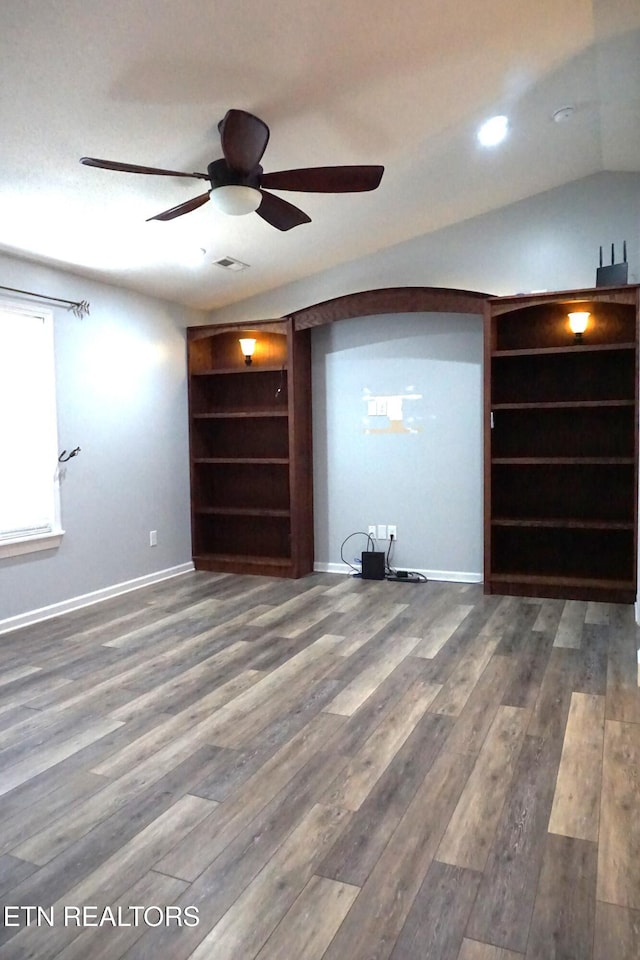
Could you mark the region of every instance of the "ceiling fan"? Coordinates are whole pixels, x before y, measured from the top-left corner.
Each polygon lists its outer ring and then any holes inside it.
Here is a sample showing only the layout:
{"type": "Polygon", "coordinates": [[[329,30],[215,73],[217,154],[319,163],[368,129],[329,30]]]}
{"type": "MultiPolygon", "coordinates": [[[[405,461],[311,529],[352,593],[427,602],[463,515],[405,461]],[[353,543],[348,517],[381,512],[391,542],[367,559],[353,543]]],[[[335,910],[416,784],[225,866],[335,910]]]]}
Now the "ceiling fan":
{"type": "Polygon", "coordinates": [[[210,182],[211,190],[147,219],[167,221],[193,211],[211,199],[224,212],[237,215],[255,211],[264,220],[281,231],[285,231],[303,223],[310,222],[311,218],[296,206],[269,192],[268,189],[324,193],[339,193],[369,191],[378,187],[384,170],[383,166],[333,166],[297,169],[264,174],[260,161],[268,143],[270,132],[268,126],[259,118],[243,110],[230,109],[218,125],[220,134],[223,157],[210,163],[206,173],[188,173],[86,157],[79,161],[85,165],[124,172],[203,179],[210,182]]]}

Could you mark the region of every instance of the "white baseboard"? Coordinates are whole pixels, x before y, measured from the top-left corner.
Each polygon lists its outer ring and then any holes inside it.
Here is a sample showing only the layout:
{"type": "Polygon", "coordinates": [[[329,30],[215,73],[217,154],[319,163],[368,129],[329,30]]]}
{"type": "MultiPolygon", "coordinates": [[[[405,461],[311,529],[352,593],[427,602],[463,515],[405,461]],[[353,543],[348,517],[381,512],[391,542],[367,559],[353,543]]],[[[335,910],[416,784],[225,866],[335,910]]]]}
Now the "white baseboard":
{"type": "Polygon", "coordinates": [[[9,618],[0,621],[0,634],[1,634],[51,618],[152,584],[167,579],[193,571],[195,567],[191,561],[180,565],[162,570],[131,580],[112,585],[90,593],[72,598],[9,618]]]}
{"type": "MultiPolygon", "coordinates": [[[[482,573],[456,571],[430,570],[415,568],[411,568],[412,572],[419,573],[423,575],[429,580],[449,582],[470,583],[483,583],[483,577],[482,573]]],[[[343,563],[327,563],[315,562],[313,571],[317,572],[343,574],[345,575],[354,573],[354,569],[343,563]]]]}

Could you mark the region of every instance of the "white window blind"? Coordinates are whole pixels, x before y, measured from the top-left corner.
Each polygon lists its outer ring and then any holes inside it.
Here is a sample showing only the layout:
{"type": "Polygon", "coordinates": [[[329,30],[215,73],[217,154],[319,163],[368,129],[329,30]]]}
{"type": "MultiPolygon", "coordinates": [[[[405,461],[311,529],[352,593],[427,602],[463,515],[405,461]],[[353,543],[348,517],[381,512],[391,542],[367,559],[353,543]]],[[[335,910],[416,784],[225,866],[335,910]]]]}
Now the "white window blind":
{"type": "MultiPolygon", "coordinates": [[[[53,319],[49,310],[29,309],[0,302],[0,556],[12,552],[5,549],[9,544],[45,540],[62,532],[60,528],[57,463],[57,435],[53,338],[53,319]]],[[[55,544],[43,543],[42,549],[55,544]]]]}

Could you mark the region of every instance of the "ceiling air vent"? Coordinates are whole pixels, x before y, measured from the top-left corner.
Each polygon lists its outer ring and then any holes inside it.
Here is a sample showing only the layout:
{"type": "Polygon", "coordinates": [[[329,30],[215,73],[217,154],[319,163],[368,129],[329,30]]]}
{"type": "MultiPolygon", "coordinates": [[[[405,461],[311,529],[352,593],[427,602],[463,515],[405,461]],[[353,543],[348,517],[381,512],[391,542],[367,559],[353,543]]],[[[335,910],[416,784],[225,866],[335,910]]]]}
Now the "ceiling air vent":
{"type": "Polygon", "coordinates": [[[212,262],[216,265],[231,271],[238,272],[248,268],[249,265],[245,263],[228,256],[226,256],[212,262]]]}

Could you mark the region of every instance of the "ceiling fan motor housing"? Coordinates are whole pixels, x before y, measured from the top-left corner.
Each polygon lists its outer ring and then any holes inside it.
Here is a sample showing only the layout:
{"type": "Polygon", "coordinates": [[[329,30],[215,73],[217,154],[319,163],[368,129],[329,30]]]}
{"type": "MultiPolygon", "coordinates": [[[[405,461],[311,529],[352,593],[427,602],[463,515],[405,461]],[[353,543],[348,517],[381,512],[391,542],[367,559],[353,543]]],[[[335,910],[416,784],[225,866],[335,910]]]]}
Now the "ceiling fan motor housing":
{"type": "Polygon", "coordinates": [[[246,175],[232,169],[228,165],[225,159],[221,158],[210,163],[207,168],[208,175],[213,189],[221,186],[234,185],[238,185],[259,188],[261,178],[263,170],[262,166],[258,164],[246,175]]]}

